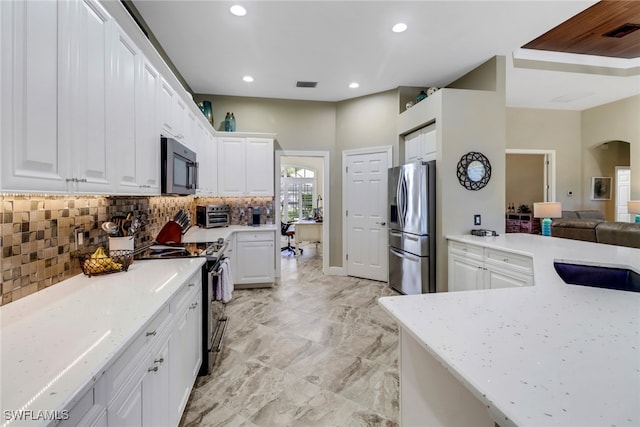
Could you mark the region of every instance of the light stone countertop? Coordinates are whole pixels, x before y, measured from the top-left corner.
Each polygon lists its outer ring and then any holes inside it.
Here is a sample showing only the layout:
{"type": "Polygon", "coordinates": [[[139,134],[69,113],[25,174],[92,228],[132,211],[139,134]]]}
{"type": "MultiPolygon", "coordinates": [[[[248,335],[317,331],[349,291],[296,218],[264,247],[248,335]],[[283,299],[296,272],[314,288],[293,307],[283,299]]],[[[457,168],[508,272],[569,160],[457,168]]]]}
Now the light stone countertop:
{"type": "Polygon", "coordinates": [[[277,231],[277,225],[268,225],[262,224],[259,226],[233,225],[225,227],[203,228],[196,226],[191,227],[182,238],[182,241],[186,243],[209,242],[215,241],[219,238],[226,240],[234,233],[239,232],[277,231]]]}
{"type": "MultiPolygon", "coordinates": [[[[0,425],[24,425],[19,422],[8,422],[5,411],[31,410],[36,412],[68,409],[101,377],[105,370],[180,288],[205,262],[204,258],[168,259],[161,262],[135,261],[126,272],[90,277],[80,274],[29,296],[0,307],[0,425]]],[[[27,425],[47,424],[44,419],[27,425]]]]}
{"type": "Polygon", "coordinates": [[[436,359],[486,406],[493,419],[501,425],[536,426],[548,425],[563,426],[609,425],[624,426],[640,426],[640,293],[628,292],[565,284],[554,271],[553,260],[568,260],[591,265],[623,266],[640,273],[640,249],[629,248],[526,234],[509,234],[497,237],[447,236],[451,240],[473,243],[489,248],[509,250],[534,257],[534,286],[513,288],[388,297],[379,298],[380,305],[436,359]]]}

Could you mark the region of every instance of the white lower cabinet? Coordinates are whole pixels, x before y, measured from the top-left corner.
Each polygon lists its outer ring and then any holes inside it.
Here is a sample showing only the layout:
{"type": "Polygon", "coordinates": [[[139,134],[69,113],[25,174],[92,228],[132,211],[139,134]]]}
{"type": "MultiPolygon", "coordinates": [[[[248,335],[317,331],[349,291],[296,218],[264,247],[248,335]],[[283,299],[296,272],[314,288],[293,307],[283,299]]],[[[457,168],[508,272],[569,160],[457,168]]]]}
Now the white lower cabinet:
{"type": "MultiPolygon", "coordinates": [[[[171,425],[178,425],[198,372],[202,359],[200,347],[202,308],[201,303],[201,287],[199,283],[192,291],[188,288],[186,293],[177,296],[172,303],[172,309],[175,313],[175,328],[169,343],[170,367],[170,376],[169,381],[170,385],[169,404],[170,411],[169,418],[171,425]]],[[[190,285],[196,281],[188,283],[190,285]]]]}
{"type": "Polygon", "coordinates": [[[234,243],[235,249],[234,254],[231,258],[231,267],[235,285],[248,285],[264,283],[273,283],[275,279],[275,235],[274,231],[260,231],[250,232],[237,232],[234,237],[235,241],[234,243]]]}
{"type": "Polygon", "coordinates": [[[533,285],[533,261],[531,257],[513,253],[508,251],[482,247],[474,244],[455,241],[449,241],[448,260],[448,291],[455,291],[485,289],[492,289],[533,285]]]}
{"type": "Polygon", "coordinates": [[[106,409],[107,403],[105,388],[106,383],[103,377],[96,382],[93,386],[71,405],[71,408],[68,412],[66,419],[57,424],[57,427],[69,427],[73,426],[92,427],[107,427],[107,413],[106,409]]]}
{"type": "Polygon", "coordinates": [[[104,380],[108,404],[106,413],[109,426],[146,426],[150,427],[177,426],[196,378],[202,358],[200,348],[202,310],[201,303],[201,274],[199,269],[131,343],[104,374],[104,380]]]}

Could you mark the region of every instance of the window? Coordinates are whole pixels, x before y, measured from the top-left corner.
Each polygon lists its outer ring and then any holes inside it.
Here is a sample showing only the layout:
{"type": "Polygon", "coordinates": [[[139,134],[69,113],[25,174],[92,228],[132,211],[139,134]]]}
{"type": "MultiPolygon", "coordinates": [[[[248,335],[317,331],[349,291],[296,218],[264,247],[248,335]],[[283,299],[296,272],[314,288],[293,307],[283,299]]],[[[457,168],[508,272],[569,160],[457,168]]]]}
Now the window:
{"type": "Polygon", "coordinates": [[[301,167],[283,166],[281,170],[281,222],[293,222],[299,219],[304,219],[313,217],[314,211],[314,202],[317,190],[316,187],[315,171],[301,167]]]}

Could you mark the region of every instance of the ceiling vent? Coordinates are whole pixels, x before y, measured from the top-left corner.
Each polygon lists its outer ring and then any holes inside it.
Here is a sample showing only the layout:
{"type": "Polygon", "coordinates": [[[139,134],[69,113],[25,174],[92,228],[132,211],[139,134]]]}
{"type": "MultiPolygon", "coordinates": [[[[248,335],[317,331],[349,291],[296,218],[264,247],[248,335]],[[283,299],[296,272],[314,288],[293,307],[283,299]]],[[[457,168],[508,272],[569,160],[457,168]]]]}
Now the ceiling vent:
{"type": "Polygon", "coordinates": [[[296,87],[305,88],[314,88],[317,86],[317,82],[305,81],[297,81],[296,86],[296,87]]]}
{"type": "Polygon", "coordinates": [[[620,26],[613,30],[603,34],[604,37],[621,38],[626,36],[640,29],[640,24],[631,23],[627,23],[620,26]]]}

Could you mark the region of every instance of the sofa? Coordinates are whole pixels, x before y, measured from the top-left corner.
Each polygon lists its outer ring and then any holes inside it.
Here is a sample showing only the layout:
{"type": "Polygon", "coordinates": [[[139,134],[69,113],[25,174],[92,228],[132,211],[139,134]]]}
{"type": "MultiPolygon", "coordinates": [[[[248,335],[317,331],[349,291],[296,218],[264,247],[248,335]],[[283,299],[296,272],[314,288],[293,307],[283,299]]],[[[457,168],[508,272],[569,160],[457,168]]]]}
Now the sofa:
{"type": "Polygon", "coordinates": [[[640,248],[640,224],[619,222],[610,222],[604,220],[604,216],[600,211],[594,210],[582,210],[580,211],[562,211],[562,218],[554,219],[551,226],[551,235],[555,237],[559,237],[613,245],[640,248]]]}

